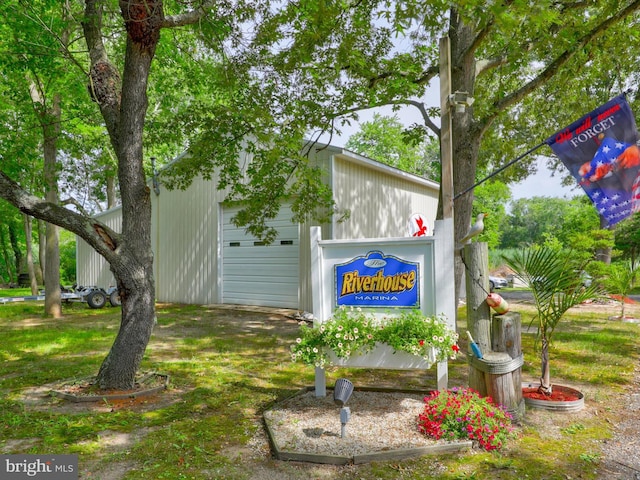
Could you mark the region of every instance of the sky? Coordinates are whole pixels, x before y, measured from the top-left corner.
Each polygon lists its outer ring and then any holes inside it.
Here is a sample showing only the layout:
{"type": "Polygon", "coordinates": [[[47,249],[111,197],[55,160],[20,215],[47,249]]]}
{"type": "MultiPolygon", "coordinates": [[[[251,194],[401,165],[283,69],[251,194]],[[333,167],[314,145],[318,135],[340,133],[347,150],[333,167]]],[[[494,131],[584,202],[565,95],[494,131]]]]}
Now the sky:
{"type": "Polygon", "coordinates": [[[565,197],[570,199],[585,192],[576,184],[573,186],[563,186],[561,183],[561,177],[557,172],[553,177],[551,171],[545,166],[545,160],[537,160],[538,166],[538,170],[536,174],[530,176],[522,182],[510,185],[513,199],[530,198],[538,196],[556,197],[561,198],[565,197]]]}

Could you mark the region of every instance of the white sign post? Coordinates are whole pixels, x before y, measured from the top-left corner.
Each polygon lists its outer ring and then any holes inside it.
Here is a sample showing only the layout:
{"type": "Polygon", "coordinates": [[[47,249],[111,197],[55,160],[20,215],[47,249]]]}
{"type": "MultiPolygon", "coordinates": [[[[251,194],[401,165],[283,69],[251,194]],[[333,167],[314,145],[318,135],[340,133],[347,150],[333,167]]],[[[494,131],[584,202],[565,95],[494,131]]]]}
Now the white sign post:
{"type": "MultiPolygon", "coordinates": [[[[338,296],[336,292],[338,279],[336,278],[337,266],[348,264],[355,259],[388,258],[416,266],[417,274],[416,286],[418,290],[415,304],[402,306],[401,308],[417,309],[429,316],[444,314],[449,327],[455,331],[456,310],[455,301],[454,270],[453,219],[436,221],[433,236],[366,239],[334,240],[322,240],[320,227],[311,227],[311,248],[313,300],[313,312],[315,325],[322,323],[331,317],[339,302],[338,296]]],[[[402,360],[403,356],[389,355],[382,353],[378,356],[372,355],[351,358],[339,364],[346,366],[373,368],[402,369],[425,368],[424,364],[420,362],[402,360]]],[[[388,314],[393,305],[395,297],[391,295],[361,294],[361,300],[366,303],[367,310],[373,312],[378,311],[382,315],[388,314]],[[376,301],[381,301],[380,305],[376,306],[376,301]]],[[[437,363],[437,389],[447,389],[448,377],[448,366],[447,361],[437,363]]],[[[326,380],[324,368],[316,368],[315,383],[316,397],[326,396],[326,380]]]]}

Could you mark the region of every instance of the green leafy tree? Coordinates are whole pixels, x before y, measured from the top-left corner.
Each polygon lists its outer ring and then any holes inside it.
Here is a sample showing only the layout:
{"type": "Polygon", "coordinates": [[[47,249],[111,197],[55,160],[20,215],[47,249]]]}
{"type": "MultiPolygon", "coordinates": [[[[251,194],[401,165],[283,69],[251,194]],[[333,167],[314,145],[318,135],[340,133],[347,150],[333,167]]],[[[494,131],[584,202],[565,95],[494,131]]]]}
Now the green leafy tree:
{"type": "MultiPolygon", "coordinates": [[[[107,260],[115,277],[122,304],[122,315],[118,334],[97,375],[97,384],[104,389],[132,389],[153,328],[155,313],[155,285],[151,244],[151,202],[146,180],[148,165],[143,159],[147,137],[161,139],[163,130],[174,132],[162,146],[151,145],[148,152],[170,152],[178,144],[189,147],[189,154],[164,176],[167,186],[185,188],[197,174],[207,179],[217,177],[219,188],[228,188],[228,200],[245,200],[246,207],[235,220],[266,240],[272,240],[274,233],[265,222],[276,215],[283,198],[294,198],[295,220],[306,219],[314,212],[331,206],[331,191],[320,182],[322,172],[309,163],[307,153],[311,146],[301,150],[308,125],[322,122],[322,114],[299,98],[290,96],[294,78],[284,85],[261,70],[246,45],[263,41],[245,24],[259,18],[264,21],[278,11],[269,4],[240,3],[229,9],[212,2],[173,2],[132,0],[119,2],[119,10],[104,0],[65,3],[74,9],[69,21],[80,19],[85,48],[60,53],[74,66],[84,71],[89,94],[99,112],[117,163],[118,181],[122,206],[122,232],[116,232],[97,220],[77,211],[47,201],[27,190],[20,177],[12,178],[12,170],[0,172],[0,196],[25,213],[63,227],[81,237],[107,260]],[[163,106],[160,94],[170,93],[152,87],[156,54],[170,65],[174,60],[176,74],[183,63],[194,68],[185,73],[178,92],[172,98],[181,99],[165,111],[171,120],[154,110],[163,106]],[[253,161],[245,167],[237,160],[241,152],[247,152],[253,161]],[[175,46],[166,50],[161,47],[173,41],[175,46]],[[154,119],[147,129],[146,118],[154,119]]],[[[13,8],[8,14],[20,16],[19,1],[4,4],[13,8]]],[[[318,84],[315,93],[323,91],[318,84]]]]}
{"type": "Polygon", "coordinates": [[[396,115],[392,117],[382,115],[375,113],[371,122],[365,122],[360,125],[360,131],[350,136],[346,144],[346,148],[373,159],[400,169],[409,172],[428,178],[439,178],[439,156],[430,155],[430,150],[424,140],[415,145],[410,138],[404,134],[405,128],[396,115]]]}
{"type": "Polygon", "coordinates": [[[628,295],[634,287],[637,276],[639,264],[630,260],[614,263],[610,265],[608,275],[605,281],[605,286],[609,292],[619,296],[619,302],[621,310],[620,317],[622,321],[625,317],[625,307],[628,295]]]}
{"type": "Polygon", "coordinates": [[[20,235],[22,221],[19,213],[4,201],[0,201],[0,241],[0,281],[7,283],[17,283],[19,274],[23,263],[23,254],[24,234],[20,235]]]}
{"type": "MultiPolygon", "coordinates": [[[[523,246],[536,244],[541,245],[552,237],[557,238],[561,245],[568,247],[574,244],[579,235],[591,235],[592,231],[599,230],[599,221],[597,213],[590,202],[581,197],[570,199],[547,197],[535,197],[528,199],[519,199],[512,202],[510,212],[506,222],[501,244],[501,248],[517,248],[523,246]]],[[[594,248],[594,244],[583,246],[590,250],[594,248]]]]}
{"type": "Polygon", "coordinates": [[[488,213],[484,220],[485,227],[483,233],[478,237],[479,241],[487,242],[489,248],[492,249],[499,247],[507,217],[506,212],[506,206],[511,196],[509,187],[500,181],[497,180],[484,183],[475,188],[474,192],[475,200],[473,204],[473,213],[472,217],[476,218],[479,213],[488,213]]]}
{"type": "Polygon", "coordinates": [[[65,230],[62,230],[60,236],[60,272],[61,280],[64,285],[70,285],[75,283],[76,277],[76,236],[65,230]]]}
{"type": "Polygon", "coordinates": [[[635,214],[623,221],[617,224],[615,231],[615,248],[622,253],[623,258],[628,258],[634,263],[637,261],[640,250],[640,213],[635,213],[635,214]]]}
{"type": "MultiPolygon", "coordinates": [[[[627,83],[637,72],[635,61],[615,62],[618,58],[635,59],[636,37],[627,33],[635,29],[635,14],[640,6],[640,1],[607,1],[587,4],[579,2],[509,2],[489,5],[479,0],[452,3],[412,0],[399,3],[381,2],[324,2],[320,5],[291,4],[260,26],[258,35],[270,48],[261,43],[259,53],[264,64],[273,67],[269,74],[295,78],[294,92],[304,91],[319,110],[332,112],[324,126],[324,130],[332,130],[356,117],[358,111],[384,105],[409,106],[417,109],[424,123],[416,129],[442,135],[438,123],[439,110],[422,101],[430,84],[439,74],[439,40],[448,35],[451,46],[451,92],[468,92],[476,101],[463,111],[452,113],[453,169],[454,195],[473,187],[478,166],[497,166],[514,153],[523,153],[544,138],[626,88],[627,83]],[[620,37],[630,38],[629,42],[619,42],[620,37]],[[612,72],[603,80],[602,71],[612,72]]],[[[470,193],[458,198],[454,205],[455,236],[457,241],[464,235],[471,221],[473,197],[470,193]]],[[[505,172],[504,182],[527,175],[531,167],[523,163],[505,172]]],[[[459,260],[456,264],[457,277],[461,278],[463,266],[459,260]]]]}

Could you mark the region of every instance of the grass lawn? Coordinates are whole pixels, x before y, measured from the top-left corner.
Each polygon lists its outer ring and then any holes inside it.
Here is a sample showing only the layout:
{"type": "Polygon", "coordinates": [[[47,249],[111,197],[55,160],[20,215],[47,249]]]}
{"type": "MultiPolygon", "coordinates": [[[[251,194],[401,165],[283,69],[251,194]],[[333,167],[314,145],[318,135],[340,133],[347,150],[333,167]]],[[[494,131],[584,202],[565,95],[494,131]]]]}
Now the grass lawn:
{"type": "MultiPolygon", "coordinates": [[[[272,461],[264,440],[262,412],[274,403],[313,383],[313,369],[289,361],[289,347],[297,335],[297,322],[276,314],[182,305],[157,305],[157,323],[141,369],[170,374],[171,388],[157,398],[133,406],[109,404],[79,405],[44,396],[34,403],[34,391],[63,380],[95,375],[118,330],[120,309],[92,310],[79,303],[66,305],[63,320],[43,319],[41,303],[0,304],[0,453],[79,454],[80,478],[108,480],[131,479],[459,479],[596,479],[601,441],[611,436],[612,426],[624,412],[623,394],[640,357],[639,325],[606,320],[617,312],[615,306],[597,311],[573,310],[559,327],[551,352],[552,380],[579,388],[585,393],[587,406],[581,413],[563,414],[529,410],[513,441],[502,451],[489,453],[476,449],[461,454],[343,467],[272,461]]],[[[328,369],[328,384],[346,375],[358,385],[429,389],[435,387],[435,367],[427,372],[328,369]]],[[[539,362],[534,350],[534,334],[523,334],[524,363],[523,376],[530,381],[538,377],[539,362]]],[[[450,386],[465,386],[468,368],[463,357],[450,363],[450,386]]],[[[534,310],[520,305],[523,326],[527,326],[534,310]]],[[[464,309],[460,310],[460,331],[467,329],[464,309]]],[[[467,349],[462,336],[461,347],[467,349]]]]}

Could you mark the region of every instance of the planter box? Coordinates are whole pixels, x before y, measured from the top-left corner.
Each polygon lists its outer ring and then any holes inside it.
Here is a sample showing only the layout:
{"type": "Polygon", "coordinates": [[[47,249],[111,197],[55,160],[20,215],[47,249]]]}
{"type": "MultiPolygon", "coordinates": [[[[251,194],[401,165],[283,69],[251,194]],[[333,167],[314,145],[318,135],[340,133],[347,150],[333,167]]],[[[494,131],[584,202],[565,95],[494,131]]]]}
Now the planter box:
{"type": "Polygon", "coordinates": [[[377,368],[401,370],[420,369],[429,369],[436,361],[436,349],[431,349],[428,360],[418,356],[412,355],[403,351],[396,351],[387,344],[377,343],[375,347],[370,351],[363,354],[352,354],[349,359],[338,358],[332,351],[327,352],[329,359],[335,366],[361,368],[377,368]]]}

